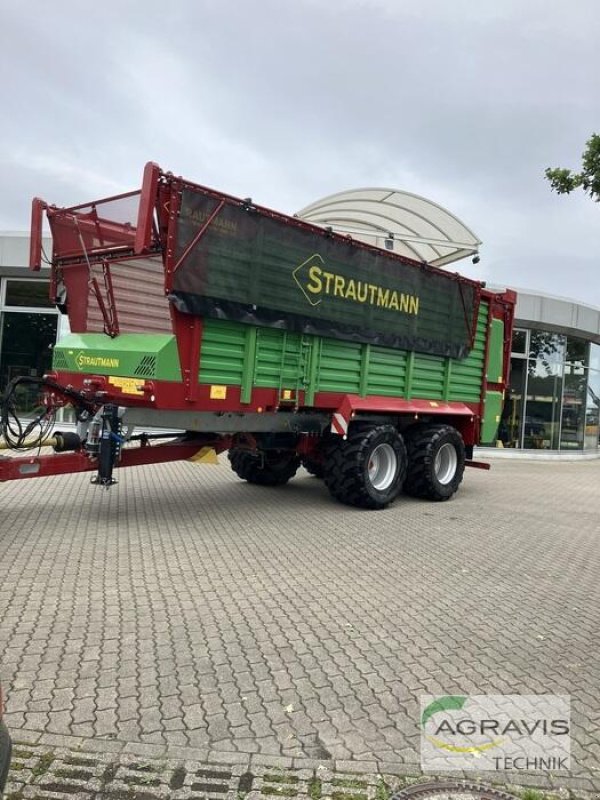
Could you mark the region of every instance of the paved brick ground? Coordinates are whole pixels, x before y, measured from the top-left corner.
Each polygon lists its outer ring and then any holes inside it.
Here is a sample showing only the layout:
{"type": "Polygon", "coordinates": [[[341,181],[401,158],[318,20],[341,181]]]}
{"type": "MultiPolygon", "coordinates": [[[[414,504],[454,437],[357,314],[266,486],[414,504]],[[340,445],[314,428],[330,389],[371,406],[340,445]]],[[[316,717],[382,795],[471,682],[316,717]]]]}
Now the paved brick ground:
{"type": "Polygon", "coordinates": [[[431,504],[403,498],[385,512],[362,512],[333,503],[321,482],[303,473],[283,489],[265,489],[241,483],[224,463],[215,467],[180,464],[121,471],[119,485],[108,492],[89,485],[87,476],[70,476],[0,485],[0,677],[8,695],[8,722],[16,739],[67,747],[104,746],[151,756],[176,757],[178,752],[200,761],[239,763],[252,757],[283,766],[347,765],[373,773],[416,768],[418,761],[418,702],[421,693],[561,693],[571,695],[574,714],[573,775],[562,783],[581,790],[600,790],[600,518],[598,496],[600,461],[577,463],[495,463],[492,473],[469,471],[459,494],[450,504],[431,504]]]}

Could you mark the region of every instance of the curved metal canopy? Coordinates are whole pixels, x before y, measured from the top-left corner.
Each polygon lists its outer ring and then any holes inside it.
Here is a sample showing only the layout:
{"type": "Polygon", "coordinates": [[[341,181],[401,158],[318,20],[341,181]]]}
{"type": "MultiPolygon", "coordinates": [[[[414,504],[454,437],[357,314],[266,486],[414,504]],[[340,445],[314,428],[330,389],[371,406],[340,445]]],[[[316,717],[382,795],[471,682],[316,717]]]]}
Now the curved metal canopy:
{"type": "Polygon", "coordinates": [[[403,191],[381,188],[363,188],[342,192],[328,196],[309,205],[295,215],[301,219],[325,227],[330,226],[334,231],[438,267],[477,254],[481,242],[474,233],[455,216],[442,207],[425,198],[403,191]]]}

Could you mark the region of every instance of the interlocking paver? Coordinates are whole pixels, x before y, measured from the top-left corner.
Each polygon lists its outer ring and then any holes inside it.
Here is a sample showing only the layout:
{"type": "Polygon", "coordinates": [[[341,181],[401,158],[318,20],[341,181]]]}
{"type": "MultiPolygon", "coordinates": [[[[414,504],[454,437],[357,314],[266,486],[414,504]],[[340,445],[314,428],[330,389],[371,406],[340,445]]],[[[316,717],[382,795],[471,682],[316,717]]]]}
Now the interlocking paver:
{"type": "Polygon", "coordinates": [[[7,694],[7,720],[16,736],[92,737],[92,743],[140,748],[139,756],[177,746],[209,750],[225,759],[259,756],[417,764],[419,694],[423,692],[558,692],[572,695],[574,775],[600,790],[600,658],[600,512],[598,501],[600,462],[498,462],[491,473],[469,472],[456,499],[443,505],[403,498],[385,512],[367,513],[334,504],[320,482],[302,473],[284,489],[271,490],[240,483],[223,460],[217,468],[172,464],[121,472],[120,483],[108,493],[91,486],[83,475],[1,485],[0,573],[0,677],[7,694]]]}

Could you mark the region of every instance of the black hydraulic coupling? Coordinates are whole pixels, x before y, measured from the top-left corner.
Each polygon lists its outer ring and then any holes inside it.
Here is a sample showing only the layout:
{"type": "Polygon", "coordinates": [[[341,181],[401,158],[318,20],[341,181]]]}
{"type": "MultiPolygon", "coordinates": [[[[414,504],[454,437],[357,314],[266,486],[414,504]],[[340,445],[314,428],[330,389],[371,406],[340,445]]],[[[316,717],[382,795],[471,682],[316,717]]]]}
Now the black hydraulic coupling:
{"type": "Polygon", "coordinates": [[[98,472],[91,482],[108,488],[117,482],[112,475],[114,467],[120,458],[121,446],[124,440],[121,435],[121,425],[117,406],[111,404],[104,406],[102,416],[102,427],[98,451],[98,472]]]}
{"type": "Polygon", "coordinates": [[[53,448],[55,452],[59,453],[61,452],[76,451],[80,449],[82,444],[81,439],[78,434],[71,432],[55,432],[53,436],[55,442],[53,448]]]}

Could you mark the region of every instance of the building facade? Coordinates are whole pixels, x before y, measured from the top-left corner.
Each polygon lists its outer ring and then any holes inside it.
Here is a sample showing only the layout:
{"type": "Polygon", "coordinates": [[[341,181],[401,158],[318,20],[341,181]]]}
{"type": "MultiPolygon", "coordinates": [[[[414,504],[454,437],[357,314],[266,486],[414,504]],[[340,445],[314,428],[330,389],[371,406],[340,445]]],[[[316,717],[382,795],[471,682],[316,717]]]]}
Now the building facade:
{"type": "Polygon", "coordinates": [[[577,302],[517,289],[518,298],[512,346],[511,375],[498,435],[504,446],[518,449],[569,452],[598,452],[599,442],[600,376],[600,310],[577,302]]]}
{"type": "MultiPolygon", "coordinates": [[[[498,432],[498,439],[504,447],[519,450],[599,454],[600,370],[600,310],[586,305],[525,290],[518,290],[518,299],[511,362],[511,376],[498,432]]],[[[58,338],[68,331],[68,321],[48,300],[48,270],[33,274],[28,270],[29,240],[25,233],[0,233],[0,392],[17,375],[40,376],[51,368],[52,349],[58,338]]],[[[23,388],[18,401],[19,412],[26,414],[36,408],[38,396],[36,390],[23,388]]]]}

